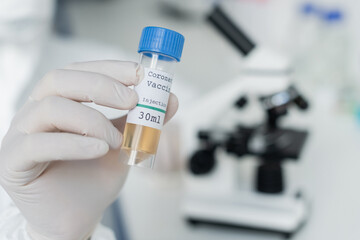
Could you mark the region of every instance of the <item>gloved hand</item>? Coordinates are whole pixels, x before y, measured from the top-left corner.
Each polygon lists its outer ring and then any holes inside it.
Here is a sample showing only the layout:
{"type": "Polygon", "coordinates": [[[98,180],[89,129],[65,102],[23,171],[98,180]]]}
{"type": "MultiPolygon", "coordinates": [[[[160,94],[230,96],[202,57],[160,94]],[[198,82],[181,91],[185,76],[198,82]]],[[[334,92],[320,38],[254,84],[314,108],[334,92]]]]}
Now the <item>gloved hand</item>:
{"type": "MultiPolygon", "coordinates": [[[[90,102],[118,109],[132,109],[137,103],[138,97],[135,91],[126,86],[135,85],[142,79],[143,69],[135,63],[115,61],[99,61],[73,64],[63,69],[53,71],[46,75],[35,89],[27,102],[15,117],[7,134],[4,139],[0,153],[0,182],[28,221],[27,232],[35,240],[71,240],[88,239],[101,218],[104,210],[114,201],[126,178],[128,167],[118,160],[123,156],[120,150],[125,119],[121,118],[111,121],[99,112],[80,103],[90,102]]],[[[165,121],[169,120],[175,113],[178,105],[177,98],[171,93],[165,121]]]]}

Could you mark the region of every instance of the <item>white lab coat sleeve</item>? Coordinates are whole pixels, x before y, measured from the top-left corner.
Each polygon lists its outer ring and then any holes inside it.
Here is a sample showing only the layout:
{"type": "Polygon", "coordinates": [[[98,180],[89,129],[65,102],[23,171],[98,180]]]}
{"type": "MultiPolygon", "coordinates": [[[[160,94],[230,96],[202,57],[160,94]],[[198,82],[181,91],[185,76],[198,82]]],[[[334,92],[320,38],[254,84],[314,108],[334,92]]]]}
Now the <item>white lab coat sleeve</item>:
{"type": "MultiPolygon", "coordinates": [[[[1,186],[0,189],[0,240],[32,240],[28,235],[26,231],[26,221],[19,210],[15,205],[7,194],[1,186]]],[[[115,240],[113,232],[109,229],[99,224],[94,233],[91,240],[115,240]]]]}

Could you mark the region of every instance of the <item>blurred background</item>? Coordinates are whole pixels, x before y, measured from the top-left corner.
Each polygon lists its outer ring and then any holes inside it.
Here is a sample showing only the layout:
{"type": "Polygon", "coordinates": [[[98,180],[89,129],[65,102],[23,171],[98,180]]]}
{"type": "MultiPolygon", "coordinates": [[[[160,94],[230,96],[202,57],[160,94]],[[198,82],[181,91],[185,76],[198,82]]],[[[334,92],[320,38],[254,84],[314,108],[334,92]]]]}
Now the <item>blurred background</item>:
{"type": "MultiPolygon", "coordinates": [[[[102,222],[113,229],[118,239],[248,239],[356,239],[360,239],[360,191],[356,188],[360,182],[359,168],[360,142],[360,34],[359,23],[360,3],[354,0],[150,0],[1,0],[0,6],[0,139],[4,136],[14,113],[26,100],[36,83],[47,72],[73,62],[106,59],[138,61],[137,47],[142,29],[146,26],[159,26],[169,28],[182,33],[186,39],[182,60],[178,67],[172,90],[179,97],[180,107],[177,116],[164,129],[154,171],[137,168],[131,170],[128,180],[117,201],[107,211],[102,222]]],[[[124,113],[99,107],[110,118],[124,113]]]]}

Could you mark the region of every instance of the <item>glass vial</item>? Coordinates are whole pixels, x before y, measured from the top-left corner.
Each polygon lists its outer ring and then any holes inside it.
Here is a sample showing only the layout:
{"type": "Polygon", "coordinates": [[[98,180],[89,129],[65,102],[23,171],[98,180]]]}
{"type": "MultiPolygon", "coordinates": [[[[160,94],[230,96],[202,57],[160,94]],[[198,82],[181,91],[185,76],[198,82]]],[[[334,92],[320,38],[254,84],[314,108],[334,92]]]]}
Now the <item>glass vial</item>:
{"type": "Polygon", "coordinates": [[[180,34],[174,31],[168,29],[157,27],[146,27],[143,30],[139,45],[140,63],[144,68],[144,78],[141,83],[134,88],[139,97],[139,101],[135,108],[129,111],[124,132],[124,139],[122,149],[128,156],[127,164],[151,168],[153,167],[166,111],[172,82],[174,75],[175,64],[180,61],[184,42],[184,37],[180,34]]]}

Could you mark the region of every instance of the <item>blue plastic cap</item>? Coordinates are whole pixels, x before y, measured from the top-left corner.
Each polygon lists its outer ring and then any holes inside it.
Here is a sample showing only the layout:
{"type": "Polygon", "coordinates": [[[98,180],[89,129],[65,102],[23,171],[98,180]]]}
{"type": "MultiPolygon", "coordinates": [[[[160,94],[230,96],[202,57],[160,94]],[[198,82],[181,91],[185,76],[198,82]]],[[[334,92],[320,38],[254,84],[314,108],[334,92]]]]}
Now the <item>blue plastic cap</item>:
{"type": "Polygon", "coordinates": [[[343,20],[343,13],[339,10],[333,10],[331,11],[330,11],[324,14],[324,17],[323,17],[325,21],[330,22],[335,22],[343,20]]]}
{"type": "Polygon", "coordinates": [[[179,33],[172,30],[167,29],[159,27],[154,27],[150,26],[143,29],[139,45],[138,51],[139,53],[144,52],[153,52],[163,54],[174,58],[178,61],[180,61],[182,53],[184,42],[185,41],[184,36],[179,33]]]}
{"type": "Polygon", "coordinates": [[[314,12],[315,12],[315,8],[313,4],[309,3],[304,3],[306,4],[303,4],[301,8],[301,12],[306,15],[310,14],[314,12]]]}

